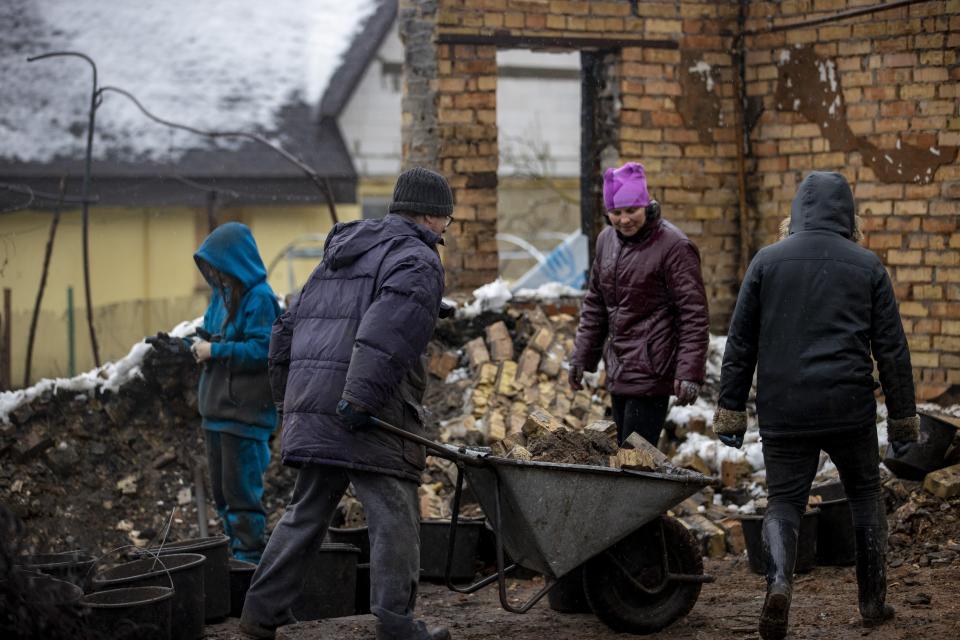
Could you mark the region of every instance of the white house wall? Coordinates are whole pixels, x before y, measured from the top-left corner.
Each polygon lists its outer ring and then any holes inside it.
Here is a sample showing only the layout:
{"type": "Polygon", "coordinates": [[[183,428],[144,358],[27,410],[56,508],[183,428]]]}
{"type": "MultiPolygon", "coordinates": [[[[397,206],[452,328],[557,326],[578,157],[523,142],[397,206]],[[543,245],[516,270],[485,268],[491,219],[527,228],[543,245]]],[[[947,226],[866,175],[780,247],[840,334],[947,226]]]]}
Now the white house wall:
{"type": "MultiPolygon", "coordinates": [[[[500,175],[535,173],[559,177],[573,177],[579,175],[580,108],[579,53],[551,54],[520,50],[498,52],[501,76],[498,80],[498,107],[497,119],[501,152],[500,175]],[[519,77],[537,75],[537,69],[543,69],[546,77],[519,77]]],[[[367,69],[339,118],[340,126],[359,175],[365,178],[396,176],[401,167],[401,113],[403,49],[395,26],[367,69]]]]}

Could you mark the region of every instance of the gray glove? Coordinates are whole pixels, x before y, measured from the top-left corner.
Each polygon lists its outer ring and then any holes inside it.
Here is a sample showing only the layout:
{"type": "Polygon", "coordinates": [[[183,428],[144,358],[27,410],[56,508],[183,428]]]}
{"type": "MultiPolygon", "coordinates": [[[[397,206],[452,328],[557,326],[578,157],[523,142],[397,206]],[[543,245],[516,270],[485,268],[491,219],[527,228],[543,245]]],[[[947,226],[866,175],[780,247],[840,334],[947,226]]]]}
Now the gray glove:
{"type": "Polygon", "coordinates": [[[691,381],[675,380],[674,385],[674,394],[677,398],[675,405],[681,406],[685,406],[695,402],[699,394],[701,387],[699,383],[691,381]]]}

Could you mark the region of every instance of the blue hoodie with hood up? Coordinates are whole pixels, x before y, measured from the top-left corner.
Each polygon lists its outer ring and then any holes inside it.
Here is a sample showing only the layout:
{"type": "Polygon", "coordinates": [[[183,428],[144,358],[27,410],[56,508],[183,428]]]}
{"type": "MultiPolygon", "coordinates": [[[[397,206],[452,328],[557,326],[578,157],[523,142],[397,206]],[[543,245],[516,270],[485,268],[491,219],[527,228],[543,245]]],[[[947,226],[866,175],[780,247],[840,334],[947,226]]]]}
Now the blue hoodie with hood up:
{"type": "Polygon", "coordinates": [[[276,426],[277,412],[271,400],[267,373],[267,359],[272,323],[281,314],[276,297],[266,280],[266,271],[250,229],[243,224],[232,222],[219,226],[204,241],[194,256],[199,268],[202,260],[220,271],[238,279],[244,287],[239,307],[230,323],[224,326],[229,313],[223,295],[217,283],[208,281],[214,291],[204,316],[203,328],[220,339],[212,342],[211,359],[206,364],[200,380],[198,401],[205,429],[266,441],[276,426]]]}

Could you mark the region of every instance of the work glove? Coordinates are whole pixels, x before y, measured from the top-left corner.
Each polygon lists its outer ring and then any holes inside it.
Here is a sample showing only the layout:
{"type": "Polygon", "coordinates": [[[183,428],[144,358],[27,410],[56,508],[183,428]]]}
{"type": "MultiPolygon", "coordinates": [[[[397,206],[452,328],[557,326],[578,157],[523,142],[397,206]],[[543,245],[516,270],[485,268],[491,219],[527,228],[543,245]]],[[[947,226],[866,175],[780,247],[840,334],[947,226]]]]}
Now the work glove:
{"type": "Polygon", "coordinates": [[[747,427],[747,416],[745,411],[735,411],[718,406],[715,412],[713,420],[713,428],[721,442],[727,446],[738,448],[742,446],[745,432],[747,427]]]}
{"type": "Polygon", "coordinates": [[[190,349],[188,344],[184,339],[169,336],[166,332],[158,332],[156,336],[146,337],[145,342],[150,345],[157,351],[165,355],[178,355],[190,353],[190,349]]]}
{"type": "Polygon", "coordinates": [[[727,446],[738,449],[742,448],[743,440],[744,439],[742,434],[731,435],[723,434],[718,434],[718,437],[721,442],[727,446]]]}
{"type": "Polygon", "coordinates": [[[696,401],[700,391],[701,385],[693,381],[675,380],[674,385],[674,394],[677,398],[676,403],[677,406],[685,406],[691,404],[696,401]]]}
{"type": "Polygon", "coordinates": [[[446,319],[454,317],[456,312],[456,306],[449,304],[445,302],[441,301],[438,316],[441,319],[446,319]]]}
{"type": "Polygon", "coordinates": [[[920,418],[916,415],[903,418],[888,418],[887,425],[888,441],[893,442],[904,443],[917,442],[919,438],[920,418]]]}
{"type": "Polygon", "coordinates": [[[372,425],[370,414],[356,407],[344,399],[341,399],[336,408],[337,413],[348,428],[352,430],[367,427],[372,425]]]}
{"type": "Polygon", "coordinates": [[[584,368],[580,365],[571,364],[569,368],[568,380],[571,388],[576,391],[582,390],[583,386],[582,382],[584,373],[584,368]]]}

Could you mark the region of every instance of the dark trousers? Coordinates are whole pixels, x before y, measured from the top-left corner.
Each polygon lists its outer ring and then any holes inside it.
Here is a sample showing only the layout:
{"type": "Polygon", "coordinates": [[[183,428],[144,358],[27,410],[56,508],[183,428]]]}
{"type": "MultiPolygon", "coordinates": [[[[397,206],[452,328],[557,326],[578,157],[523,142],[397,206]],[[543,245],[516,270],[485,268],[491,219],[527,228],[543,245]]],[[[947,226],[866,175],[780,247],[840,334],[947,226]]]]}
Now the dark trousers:
{"type": "Polygon", "coordinates": [[[636,432],[657,447],[667,413],[669,396],[628,396],[612,395],[612,408],[613,418],[618,428],[618,443],[622,444],[630,434],[636,432]]]}
{"type": "Polygon", "coordinates": [[[247,593],[242,616],[244,620],[272,628],[292,621],[290,610],[301,591],[306,567],[304,557],[321,543],[340,500],[351,482],[364,509],[370,534],[371,612],[378,617],[377,638],[414,640],[428,637],[424,624],[413,617],[419,576],[420,556],[419,526],[420,520],[417,485],[413,482],[382,474],[357,471],[332,466],[306,465],[299,470],[291,502],[273,532],[247,593]]]}
{"type": "Polygon", "coordinates": [[[855,527],[878,527],[885,530],[886,522],[881,496],[878,442],[875,424],[843,434],[782,438],[764,437],[762,443],[768,491],[768,505],[765,518],[786,520],[797,529],[806,506],[811,485],[816,475],[821,450],[828,454],[838,470],[851,510],[855,527]]]}
{"type": "Polygon", "coordinates": [[[230,540],[230,548],[233,556],[243,561],[258,562],[265,545],[266,514],[261,501],[263,493],[263,476],[270,461],[270,449],[266,442],[215,431],[204,430],[208,465],[210,474],[213,497],[225,531],[230,540]]]}

